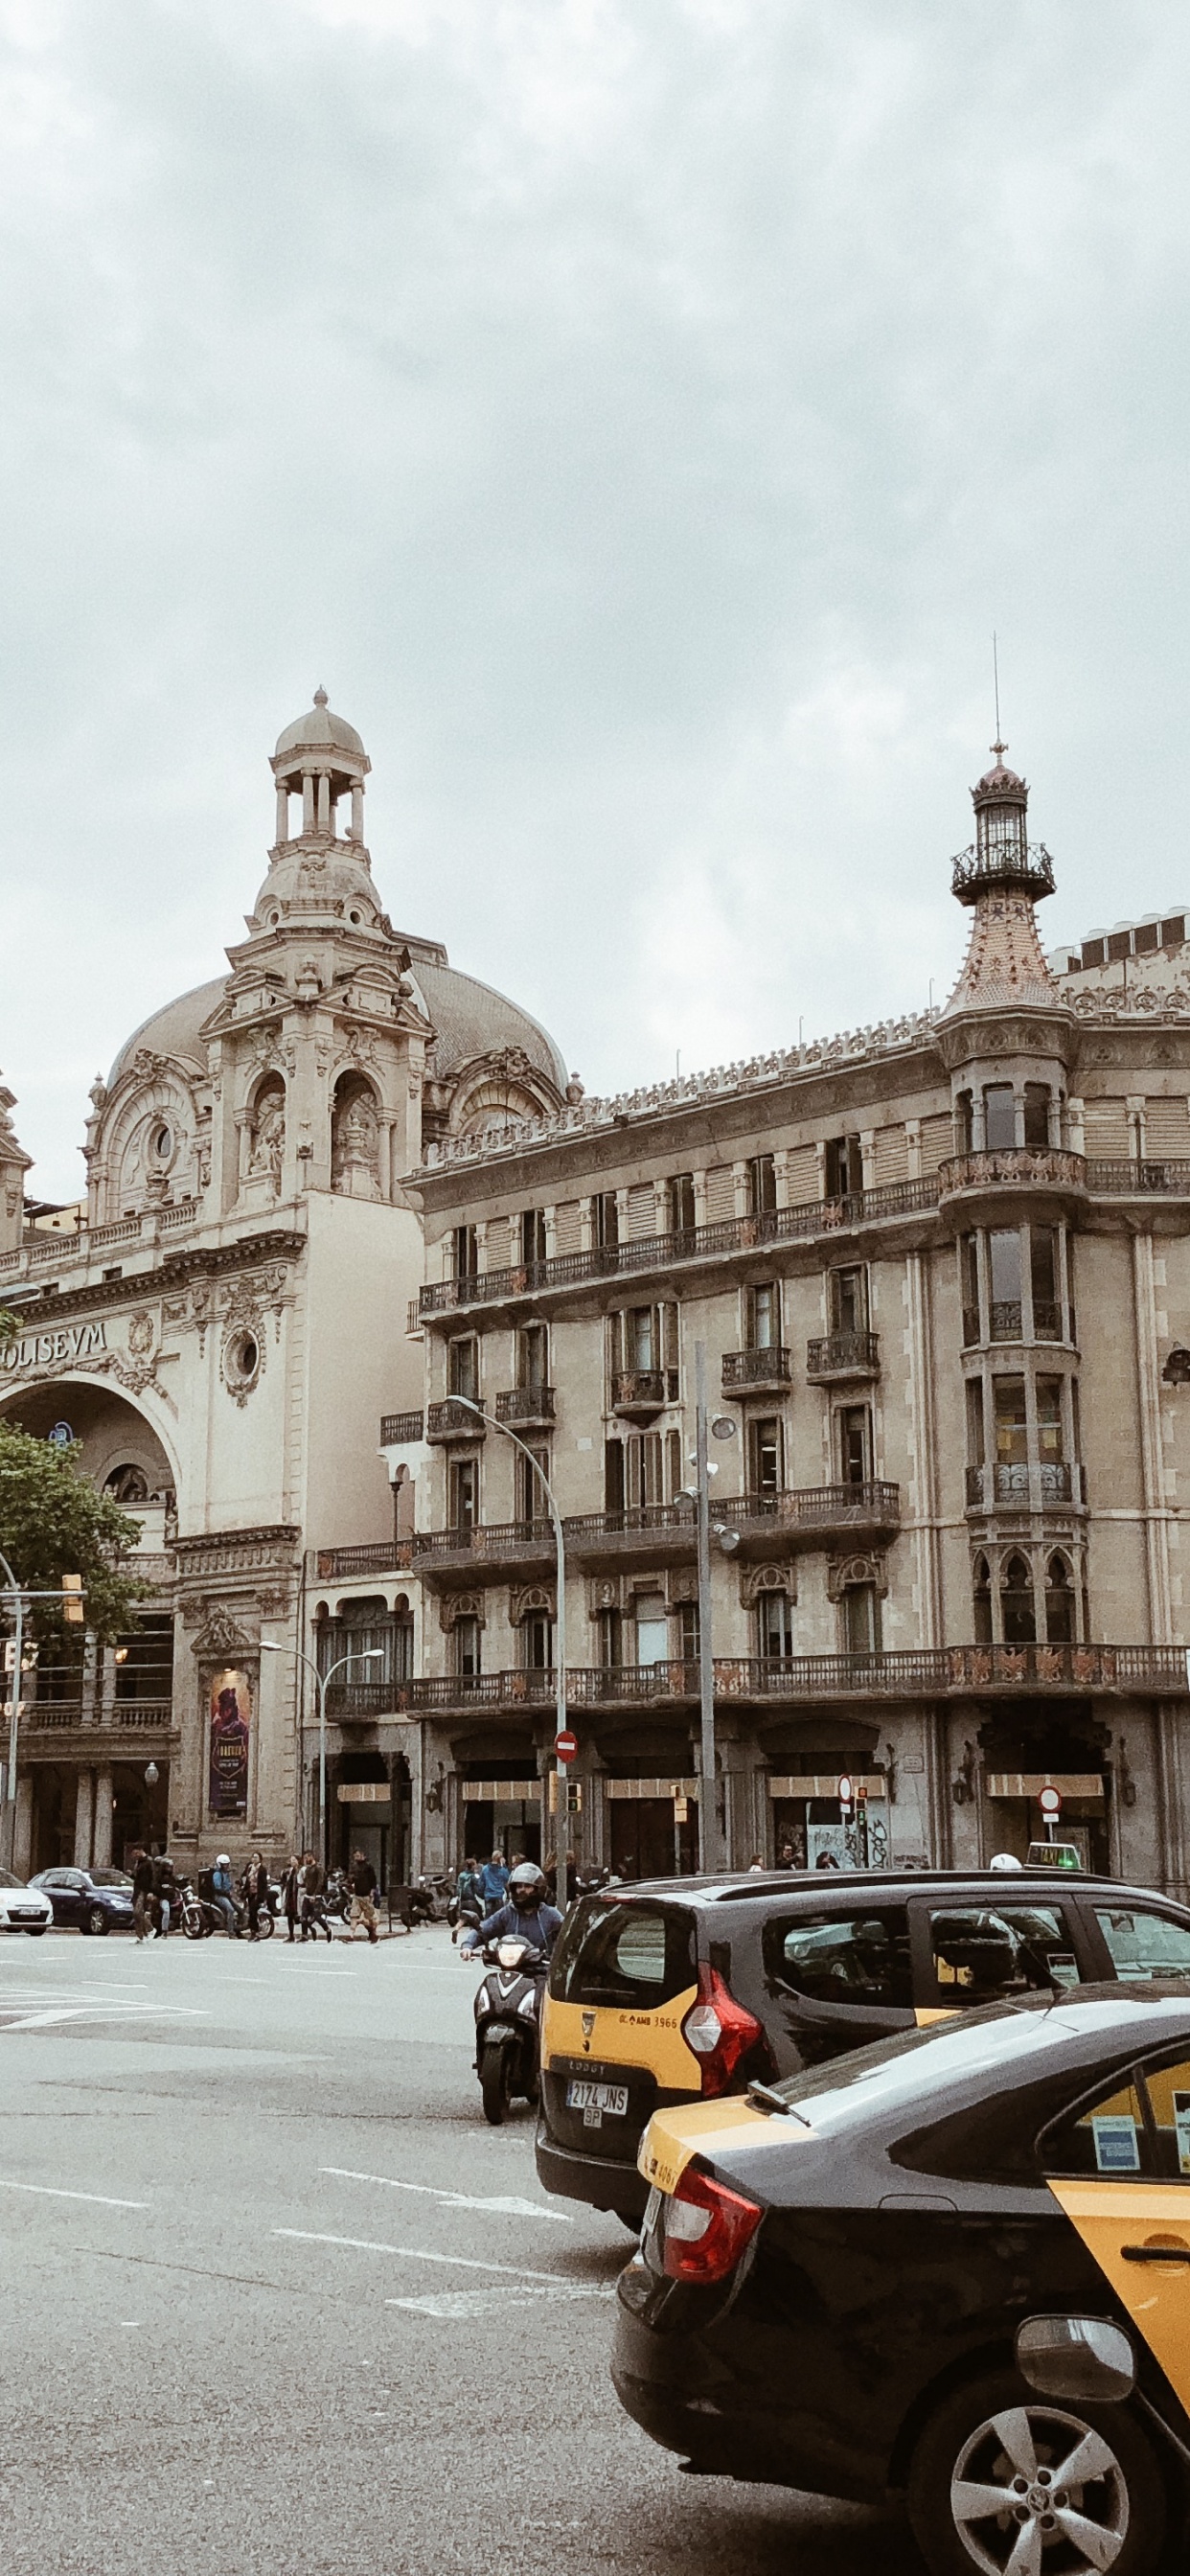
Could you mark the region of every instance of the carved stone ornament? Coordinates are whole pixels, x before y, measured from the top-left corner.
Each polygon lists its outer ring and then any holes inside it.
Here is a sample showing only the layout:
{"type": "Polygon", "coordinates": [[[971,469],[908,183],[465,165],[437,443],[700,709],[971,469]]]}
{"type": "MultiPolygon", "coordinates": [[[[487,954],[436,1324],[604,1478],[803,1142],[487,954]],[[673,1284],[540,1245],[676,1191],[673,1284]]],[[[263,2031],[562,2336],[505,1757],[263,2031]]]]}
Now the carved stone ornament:
{"type": "Polygon", "coordinates": [[[556,1585],[551,1582],[509,1588],[509,1624],[517,1628],[532,1615],[545,1615],[553,1619],[556,1615],[556,1585]]]}
{"type": "Polygon", "coordinates": [[[249,1309],[233,1322],[231,1329],[225,1333],[220,1352],[220,1377],[232,1398],[241,1410],[260,1380],[266,1361],[266,1339],[263,1322],[259,1315],[249,1309]]]}
{"type": "Polygon", "coordinates": [[[586,1587],[588,1616],[594,1619],[603,1611],[622,1608],[623,1604],[622,1580],[619,1576],[601,1575],[588,1578],[586,1587]]]}
{"type": "Polygon", "coordinates": [[[227,1611],[217,1606],[212,1609],[192,1642],[192,1652],[202,1661],[228,1662],[257,1652],[258,1642],[250,1637],[227,1611]]]}
{"type": "Polygon", "coordinates": [[[155,1337],[155,1324],[153,1314],[147,1309],[138,1309],[129,1317],[128,1332],[128,1349],[135,1358],[144,1358],[152,1350],[155,1337]]]}
{"type": "Polygon", "coordinates": [[[456,1593],[442,1598],[439,1605],[440,1627],[444,1633],[451,1633],[459,1619],[473,1617],[482,1628],[485,1621],[484,1593],[477,1591],[456,1593]]]}
{"type": "Polygon", "coordinates": [[[673,1568],[668,1571],[665,1578],[665,1598],[668,1607],[673,1608],[696,1602],[698,1598],[698,1578],[696,1568],[673,1568]]]}
{"type": "Polygon", "coordinates": [[[778,1563],[760,1564],[740,1569],[739,1592],[741,1604],[744,1608],[754,1607],[759,1598],[766,1593],[783,1592],[792,1603],[797,1601],[796,1563],[792,1559],[778,1563]]]}
{"type": "Polygon", "coordinates": [[[837,1602],[846,1590],[872,1584],[880,1598],[886,1597],[888,1590],[887,1557],[882,1551],[830,1557],[827,1564],[827,1589],[829,1599],[837,1602]]]}

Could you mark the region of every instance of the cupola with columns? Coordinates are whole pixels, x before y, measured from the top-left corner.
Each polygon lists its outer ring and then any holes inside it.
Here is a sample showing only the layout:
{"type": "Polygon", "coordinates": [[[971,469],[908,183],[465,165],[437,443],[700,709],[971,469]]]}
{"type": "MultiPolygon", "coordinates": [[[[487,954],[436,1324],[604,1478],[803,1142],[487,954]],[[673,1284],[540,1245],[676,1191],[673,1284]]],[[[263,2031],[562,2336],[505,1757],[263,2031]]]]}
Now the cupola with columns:
{"type": "Polygon", "coordinates": [[[1053,864],[1045,847],[1028,842],[1028,783],[1004,763],[1005,743],[993,744],[994,763],[972,790],[977,839],[952,862],[952,892],[972,916],[967,955],[937,1024],[938,1041],[951,1074],[958,1146],[968,1150],[1058,1147],[1064,1144],[1066,1071],[1074,1039],[1074,1023],[1047,965],[1036,922],[1035,902],[1054,891],[1053,864]]]}

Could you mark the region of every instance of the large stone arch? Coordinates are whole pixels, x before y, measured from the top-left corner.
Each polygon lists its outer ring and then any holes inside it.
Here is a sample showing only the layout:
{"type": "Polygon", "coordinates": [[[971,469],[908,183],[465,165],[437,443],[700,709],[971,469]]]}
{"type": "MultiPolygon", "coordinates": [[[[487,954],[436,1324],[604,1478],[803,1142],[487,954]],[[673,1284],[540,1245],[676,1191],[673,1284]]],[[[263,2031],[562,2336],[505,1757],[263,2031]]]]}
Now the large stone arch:
{"type": "Polygon", "coordinates": [[[102,1376],[66,1372],[0,1386],[0,1422],[18,1426],[36,1437],[46,1438],[62,1422],[82,1444],[82,1468],[102,1490],[121,1468],[132,1466],[143,1474],[147,1489],[144,1501],[158,1512],[172,1517],[177,1505],[179,1465],[169,1429],[143,1399],[135,1400],[102,1376]]]}

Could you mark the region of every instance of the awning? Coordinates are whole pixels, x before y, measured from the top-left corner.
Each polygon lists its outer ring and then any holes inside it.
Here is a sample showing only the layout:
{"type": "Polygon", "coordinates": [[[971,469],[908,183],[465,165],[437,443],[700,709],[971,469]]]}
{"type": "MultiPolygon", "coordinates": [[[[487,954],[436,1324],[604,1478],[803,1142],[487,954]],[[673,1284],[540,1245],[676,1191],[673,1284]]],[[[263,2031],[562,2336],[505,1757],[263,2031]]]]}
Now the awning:
{"type": "Polygon", "coordinates": [[[1044,1788],[1052,1787],[1058,1790],[1065,1800],[1102,1800],[1104,1796],[1104,1782],[1102,1773],[1065,1775],[1048,1773],[1041,1774],[989,1773],[986,1777],[986,1792],[990,1798],[1036,1800],[1044,1788]]]}

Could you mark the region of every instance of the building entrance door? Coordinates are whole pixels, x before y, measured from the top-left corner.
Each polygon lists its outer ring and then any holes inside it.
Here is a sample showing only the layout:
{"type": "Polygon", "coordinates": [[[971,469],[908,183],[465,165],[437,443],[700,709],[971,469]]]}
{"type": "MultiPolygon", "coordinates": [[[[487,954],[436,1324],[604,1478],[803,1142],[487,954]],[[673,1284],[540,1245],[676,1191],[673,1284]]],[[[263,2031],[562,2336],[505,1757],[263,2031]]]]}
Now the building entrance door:
{"type": "Polygon", "coordinates": [[[695,1799],[687,1798],[685,1820],[675,1822],[675,1800],[666,1796],[618,1797],[609,1800],[607,1848],[613,1874],[628,1879],[692,1875],[698,1864],[698,1808],[695,1799]]]}

